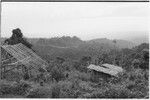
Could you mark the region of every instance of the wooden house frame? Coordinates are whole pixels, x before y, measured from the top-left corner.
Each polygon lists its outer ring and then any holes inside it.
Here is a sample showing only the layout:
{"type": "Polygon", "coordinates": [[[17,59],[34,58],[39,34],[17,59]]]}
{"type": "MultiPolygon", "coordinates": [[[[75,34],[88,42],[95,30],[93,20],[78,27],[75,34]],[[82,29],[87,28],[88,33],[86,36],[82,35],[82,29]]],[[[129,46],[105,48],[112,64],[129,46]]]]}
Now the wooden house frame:
{"type": "Polygon", "coordinates": [[[24,45],[20,43],[19,44],[13,45],[5,45],[1,46],[1,64],[0,68],[1,74],[1,78],[4,78],[5,77],[5,73],[6,73],[19,67],[22,67],[22,72],[24,72],[24,65],[29,71],[34,68],[35,73],[37,70],[37,73],[39,68],[41,68],[45,69],[47,65],[48,67],[48,63],[39,57],[35,52],[28,48],[24,45]],[[23,65],[23,66],[19,66],[22,65],[23,65]]]}

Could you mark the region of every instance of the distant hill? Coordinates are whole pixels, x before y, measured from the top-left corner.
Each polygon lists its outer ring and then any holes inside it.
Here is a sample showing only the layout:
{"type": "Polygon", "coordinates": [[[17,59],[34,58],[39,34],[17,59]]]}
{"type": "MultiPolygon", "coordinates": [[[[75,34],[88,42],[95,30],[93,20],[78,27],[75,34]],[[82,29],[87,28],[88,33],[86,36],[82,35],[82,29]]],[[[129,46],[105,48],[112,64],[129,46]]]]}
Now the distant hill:
{"type": "MultiPolygon", "coordinates": [[[[147,38],[148,37],[142,37],[137,39],[136,37],[136,39],[127,41],[128,40],[123,40],[119,39],[121,40],[116,39],[116,41],[115,39],[116,43],[112,42],[115,40],[112,40],[105,38],[94,39],[86,41],[84,41],[79,38],[75,36],[73,37],[68,36],[64,36],[62,37],[46,38],[27,38],[27,39],[31,44],[36,45],[45,45],[49,46],[64,47],[77,47],[82,45],[83,44],[90,45],[94,44],[93,45],[97,44],[106,45],[112,48],[131,48],[141,44],[142,43],[147,43],[149,42],[147,38]]],[[[1,41],[3,41],[7,38],[1,38],[1,41]]]]}
{"type": "MultiPolygon", "coordinates": [[[[123,48],[131,48],[135,46],[137,46],[133,43],[125,40],[111,40],[106,38],[92,39],[94,40],[84,41],[82,40],[77,37],[72,37],[66,36],[68,37],[57,37],[48,39],[40,38],[28,38],[27,40],[34,45],[33,46],[32,48],[36,51],[36,53],[39,55],[44,59],[49,59],[49,60],[54,58],[58,56],[61,57],[71,59],[77,59],[82,57],[83,56],[89,56],[93,57],[99,55],[99,54],[104,52],[108,52],[114,48],[119,50],[123,48]]],[[[0,40],[4,41],[5,39],[3,38],[0,40]]]]}
{"type": "Polygon", "coordinates": [[[129,41],[123,40],[119,40],[115,39],[117,40],[111,40],[106,38],[101,38],[99,39],[94,39],[86,42],[90,43],[94,43],[93,42],[102,44],[106,44],[110,46],[110,47],[123,48],[131,48],[137,45],[129,41]],[[113,42],[115,41],[115,43],[113,42]]]}
{"type": "Polygon", "coordinates": [[[41,38],[34,44],[43,45],[52,46],[67,47],[76,47],[83,43],[85,41],[80,40],[79,38],[75,36],[73,37],[68,36],[65,36],[61,37],[56,37],[48,39],[41,38]]]}
{"type": "Polygon", "coordinates": [[[130,41],[135,44],[138,45],[142,44],[143,43],[149,43],[149,32],[145,31],[130,31],[132,32],[127,32],[123,33],[125,32],[119,34],[126,34],[124,33],[129,34],[133,34],[133,36],[127,36],[123,37],[124,39],[125,40],[130,41]]]}
{"type": "Polygon", "coordinates": [[[92,39],[94,40],[84,41],[82,40],[77,37],[73,36],[75,37],[64,36],[62,37],[58,37],[47,39],[42,38],[38,39],[29,39],[30,42],[34,44],[43,45],[51,46],[64,47],[76,47],[80,46],[84,44],[88,45],[92,45],[93,43],[93,45],[97,44],[102,45],[106,45],[110,47],[111,48],[121,48],[119,49],[124,48],[131,48],[135,46],[136,46],[136,44],[132,42],[124,40],[116,40],[115,39],[116,43],[112,42],[115,40],[111,40],[106,38],[92,39]]]}
{"type": "Polygon", "coordinates": [[[141,37],[137,37],[131,40],[132,41],[137,45],[140,45],[142,43],[149,43],[149,36],[143,36],[141,37]]]}
{"type": "MultiPolygon", "coordinates": [[[[34,43],[33,48],[37,53],[45,59],[50,59],[54,58],[58,56],[65,58],[77,59],[83,56],[88,55],[86,56],[91,56],[98,55],[103,52],[108,52],[112,49],[117,48],[117,49],[126,48],[131,48],[135,46],[136,45],[131,42],[123,40],[116,40],[116,44],[111,40],[105,38],[95,39],[88,41],[83,41],[81,40],[77,37],[54,37],[56,38],[44,39],[39,39],[34,43]]],[[[31,39],[30,41],[32,41],[31,39]]]]}
{"type": "Polygon", "coordinates": [[[36,44],[39,39],[40,38],[27,38],[27,41],[31,43],[32,44],[36,44]]]}

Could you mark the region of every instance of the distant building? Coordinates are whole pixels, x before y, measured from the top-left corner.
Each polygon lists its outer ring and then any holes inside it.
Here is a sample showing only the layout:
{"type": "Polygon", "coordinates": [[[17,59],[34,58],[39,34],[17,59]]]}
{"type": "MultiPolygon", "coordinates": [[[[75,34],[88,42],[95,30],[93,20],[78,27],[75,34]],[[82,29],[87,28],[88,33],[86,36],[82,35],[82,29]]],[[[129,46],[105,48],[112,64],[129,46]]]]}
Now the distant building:
{"type": "Polygon", "coordinates": [[[118,73],[124,72],[123,71],[123,69],[121,67],[109,64],[103,64],[100,66],[94,65],[92,64],[87,67],[87,68],[91,70],[93,73],[93,74],[98,75],[105,78],[112,77],[117,77],[118,73]]]}

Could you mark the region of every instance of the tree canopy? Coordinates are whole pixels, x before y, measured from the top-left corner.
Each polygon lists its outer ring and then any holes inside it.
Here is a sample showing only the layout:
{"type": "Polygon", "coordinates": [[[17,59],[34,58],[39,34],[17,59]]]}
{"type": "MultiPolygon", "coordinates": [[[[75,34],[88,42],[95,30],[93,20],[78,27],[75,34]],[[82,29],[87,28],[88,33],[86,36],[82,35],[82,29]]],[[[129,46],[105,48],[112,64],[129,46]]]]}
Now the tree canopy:
{"type": "Polygon", "coordinates": [[[22,34],[21,29],[17,28],[15,29],[13,29],[12,32],[12,36],[4,41],[4,44],[13,45],[20,43],[21,43],[28,47],[28,48],[32,48],[32,44],[30,44],[23,36],[23,32],[22,34]]]}

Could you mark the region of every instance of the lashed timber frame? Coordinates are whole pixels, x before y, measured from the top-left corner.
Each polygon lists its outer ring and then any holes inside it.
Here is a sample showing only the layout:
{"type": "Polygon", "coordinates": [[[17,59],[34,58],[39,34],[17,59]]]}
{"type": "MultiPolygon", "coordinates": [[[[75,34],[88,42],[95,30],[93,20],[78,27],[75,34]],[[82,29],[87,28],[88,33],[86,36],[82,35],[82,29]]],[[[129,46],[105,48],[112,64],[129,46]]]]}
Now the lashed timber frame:
{"type": "Polygon", "coordinates": [[[10,71],[18,67],[18,65],[23,65],[27,67],[27,69],[33,69],[38,70],[41,66],[41,68],[45,69],[45,68],[48,64],[47,62],[42,59],[35,53],[30,49],[28,48],[24,45],[20,43],[19,44],[13,45],[4,45],[0,47],[6,51],[6,52],[12,56],[13,57],[11,57],[7,59],[3,59],[1,62],[2,66],[1,64],[1,72],[2,76],[1,74],[2,77],[1,78],[5,77],[5,73],[10,71]],[[11,63],[8,62],[12,61],[11,62],[11,63]]]}

